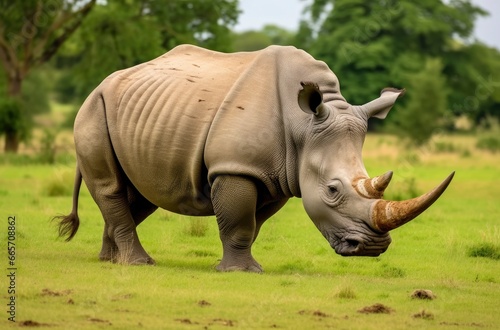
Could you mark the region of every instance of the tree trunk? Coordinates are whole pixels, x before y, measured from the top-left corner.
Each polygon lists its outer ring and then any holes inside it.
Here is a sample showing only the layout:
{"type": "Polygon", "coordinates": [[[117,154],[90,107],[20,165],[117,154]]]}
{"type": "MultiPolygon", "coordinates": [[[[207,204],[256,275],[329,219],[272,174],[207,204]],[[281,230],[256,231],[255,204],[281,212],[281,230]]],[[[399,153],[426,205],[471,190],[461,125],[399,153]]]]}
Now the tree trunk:
{"type": "Polygon", "coordinates": [[[10,132],[6,132],[6,137],[4,151],[7,153],[16,153],[18,152],[19,144],[19,137],[17,133],[18,132],[8,131],[10,132]]]}
{"type": "MultiPolygon", "coordinates": [[[[5,142],[4,151],[7,153],[17,153],[19,148],[20,137],[20,133],[16,127],[12,127],[12,128],[5,132],[5,142]]],[[[7,91],[9,97],[14,98],[21,98],[22,75],[18,73],[15,77],[9,77],[8,82],[8,87],[7,91]]]]}

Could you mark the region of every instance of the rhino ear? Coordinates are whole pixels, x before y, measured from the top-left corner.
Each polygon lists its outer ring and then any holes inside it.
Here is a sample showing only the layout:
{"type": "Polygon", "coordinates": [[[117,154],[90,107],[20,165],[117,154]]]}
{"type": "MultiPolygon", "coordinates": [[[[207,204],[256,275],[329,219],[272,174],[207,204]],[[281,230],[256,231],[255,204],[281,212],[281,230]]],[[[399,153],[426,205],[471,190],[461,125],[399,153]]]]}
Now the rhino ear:
{"type": "Polygon", "coordinates": [[[363,110],[367,115],[368,118],[373,117],[381,119],[385,119],[388,113],[391,109],[397,99],[405,94],[405,89],[388,88],[384,88],[381,92],[380,97],[372,101],[361,106],[363,110]]]}
{"type": "Polygon", "coordinates": [[[305,113],[312,114],[316,116],[320,116],[327,110],[324,105],[323,100],[323,96],[317,84],[312,82],[301,82],[302,89],[298,92],[298,102],[299,106],[305,113]]]}

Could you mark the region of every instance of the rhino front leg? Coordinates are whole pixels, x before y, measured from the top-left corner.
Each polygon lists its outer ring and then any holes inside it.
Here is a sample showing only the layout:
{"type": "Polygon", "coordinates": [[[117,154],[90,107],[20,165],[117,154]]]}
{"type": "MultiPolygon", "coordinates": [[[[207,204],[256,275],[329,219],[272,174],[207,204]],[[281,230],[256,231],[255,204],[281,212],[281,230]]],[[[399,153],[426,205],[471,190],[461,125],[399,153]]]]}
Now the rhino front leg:
{"type": "Polygon", "coordinates": [[[215,180],[212,189],[212,201],[219,228],[220,238],[222,242],[223,250],[223,257],[216,269],[220,271],[235,271],[237,270],[255,272],[262,272],[262,268],[256,261],[251,254],[251,248],[256,232],[256,219],[257,189],[253,181],[249,178],[236,176],[218,176],[215,180]]]}

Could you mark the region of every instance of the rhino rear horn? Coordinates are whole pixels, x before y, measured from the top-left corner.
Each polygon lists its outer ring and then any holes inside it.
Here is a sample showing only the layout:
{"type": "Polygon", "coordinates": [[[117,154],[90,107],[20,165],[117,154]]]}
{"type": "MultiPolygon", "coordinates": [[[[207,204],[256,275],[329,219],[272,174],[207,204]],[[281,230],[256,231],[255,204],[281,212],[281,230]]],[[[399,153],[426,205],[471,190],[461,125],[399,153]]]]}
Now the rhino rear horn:
{"type": "Polygon", "coordinates": [[[453,177],[455,172],[452,172],[442,183],[431,191],[425,194],[415,198],[403,201],[391,201],[381,200],[381,199],[374,203],[371,212],[371,219],[374,228],[381,232],[387,232],[401,226],[415,218],[433,204],[447,188],[453,177]]]}
{"type": "Polygon", "coordinates": [[[354,181],[353,185],[357,192],[362,196],[368,198],[377,198],[377,199],[382,197],[385,190],[389,184],[392,178],[393,172],[389,171],[382,175],[372,178],[364,178],[354,181]]]}

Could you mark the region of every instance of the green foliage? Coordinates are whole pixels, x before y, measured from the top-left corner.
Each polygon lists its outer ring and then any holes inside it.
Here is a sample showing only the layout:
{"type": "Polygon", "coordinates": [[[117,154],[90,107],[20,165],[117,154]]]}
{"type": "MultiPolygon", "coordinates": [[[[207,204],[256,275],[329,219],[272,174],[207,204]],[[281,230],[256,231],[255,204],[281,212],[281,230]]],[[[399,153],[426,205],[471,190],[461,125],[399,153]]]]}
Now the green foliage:
{"type": "MultiPolygon", "coordinates": [[[[22,86],[21,94],[17,96],[9,96],[7,92],[8,87],[4,77],[0,76],[0,135],[10,133],[15,133],[21,141],[26,141],[30,138],[33,125],[33,116],[48,112],[50,109],[48,96],[50,88],[50,79],[44,69],[29,75],[25,80],[22,86]]],[[[0,73],[3,71],[0,66],[0,73]]]]}
{"type": "Polygon", "coordinates": [[[167,2],[159,1],[120,0],[101,3],[95,8],[73,38],[65,45],[56,62],[57,67],[66,69],[56,86],[60,100],[81,102],[105,77],[114,72],[152,59],[177,45],[186,43],[195,44],[215,50],[231,50],[231,35],[229,27],[235,23],[239,12],[236,0],[210,1],[206,0],[172,1],[167,2]]]}
{"type": "Polygon", "coordinates": [[[11,152],[17,152],[20,140],[25,139],[31,129],[31,120],[34,113],[48,101],[43,96],[43,89],[38,85],[27,94],[21,95],[24,89],[23,84],[31,71],[50,60],[59,49],[62,44],[72,35],[95,4],[96,0],[92,0],[83,4],[75,2],[58,1],[46,2],[34,0],[20,2],[0,1],[0,61],[4,84],[0,90],[0,95],[4,95],[8,98],[17,98],[22,101],[15,107],[10,107],[10,119],[12,124],[7,130],[3,129],[0,133],[5,133],[5,150],[11,152]]]}
{"type": "Polygon", "coordinates": [[[398,267],[392,266],[390,266],[386,264],[382,264],[380,269],[379,271],[381,276],[387,278],[402,278],[406,276],[406,274],[404,270],[398,267]]]}
{"type": "Polygon", "coordinates": [[[492,152],[499,152],[500,150],[500,137],[498,136],[482,136],[484,137],[479,137],[476,146],[480,149],[486,150],[492,152]]]}
{"type": "Polygon", "coordinates": [[[287,30],[274,25],[265,25],[261,30],[257,31],[252,30],[239,33],[234,33],[233,37],[233,51],[253,51],[262,49],[270,45],[289,45],[293,43],[293,33],[287,30]]]}
{"type": "Polygon", "coordinates": [[[496,260],[500,260],[500,246],[490,243],[481,243],[473,246],[468,249],[468,256],[473,257],[483,257],[492,259],[496,260]]]}
{"type": "Polygon", "coordinates": [[[272,44],[272,42],[268,35],[260,31],[256,31],[250,30],[252,31],[247,31],[235,34],[233,44],[233,51],[253,51],[262,49],[272,44]]]}
{"type": "Polygon", "coordinates": [[[478,128],[478,139],[476,145],[477,148],[481,149],[495,153],[500,151],[500,120],[494,117],[489,116],[484,118],[481,124],[478,128]]]}
{"type": "Polygon", "coordinates": [[[185,229],[185,233],[190,236],[195,237],[203,237],[207,234],[209,227],[209,220],[205,218],[195,217],[191,217],[188,221],[185,229]]]}
{"type": "Polygon", "coordinates": [[[45,163],[52,164],[56,163],[56,154],[55,141],[58,134],[49,129],[45,129],[43,135],[41,139],[41,148],[39,156],[40,160],[45,163]]]}
{"type": "Polygon", "coordinates": [[[452,152],[456,152],[457,150],[456,146],[451,142],[442,141],[438,141],[434,143],[434,150],[439,153],[439,152],[444,153],[448,152],[448,153],[452,152]]]}
{"type": "Polygon", "coordinates": [[[450,53],[442,60],[445,65],[445,73],[448,78],[448,82],[451,91],[449,99],[449,107],[454,115],[466,114],[476,125],[489,116],[500,118],[500,56],[498,50],[478,43],[465,46],[457,43],[451,47],[450,53]]]}
{"type": "Polygon", "coordinates": [[[408,177],[402,181],[391,184],[385,197],[385,198],[390,200],[399,201],[411,199],[417,197],[421,195],[421,191],[417,187],[416,179],[413,177],[408,177]]]}
{"type": "Polygon", "coordinates": [[[3,74],[3,68],[0,66],[0,135],[14,134],[20,141],[29,141],[34,124],[33,120],[35,115],[46,113],[50,110],[49,103],[50,77],[46,68],[33,72],[27,76],[22,85],[20,95],[14,96],[7,95],[8,84],[3,74]]]}
{"type": "Polygon", "coordinates": [[[0,155],[0,164],[2,165],[23,166],[36,164],[40,164],[40,163],[37,157],[34,157],[29,155],[23,154],[6,153],[0,155]]]}
{"type": "Polygon", "coordinates": [[[355,290],[351,287],[349,286],[347,286],[340,289],[339,290],[335,295],[337,298],[344,299],[356,299],[357,297],[355,290]]]}
{"type": "Polygon", "coordinates": [[[407,79],[409,83],[408,88],[408,100],[404,109],[391,114],[391,118],[392,130],[402,137],[407,139],[411,143],[420,146],[428,142],[431,137],[443,127],[443,118],[447,109],[447,95],[446,82],[442,72],[442,65],[440,61],[436,59],[428,59],[425,64],[424,68],[419,72],[410,75],[407,79]]]}
{"type": "Polygon", "coordinates": [[[18,132],[22,135],[27,135],[28,131],[28,127],[30,126],[23,115],[23,109],[21,101],[17,98],[2,97],[0,100],[0,133],[18,132]]]}
{"type": "Polygon", "coordinates": [[[55,171],[52,177],[44,182],[43,188],[43,195],[51,197],[68,196],[72,196],[73,190],[74,173],[68,170],[59,170],[55,171]]]}

